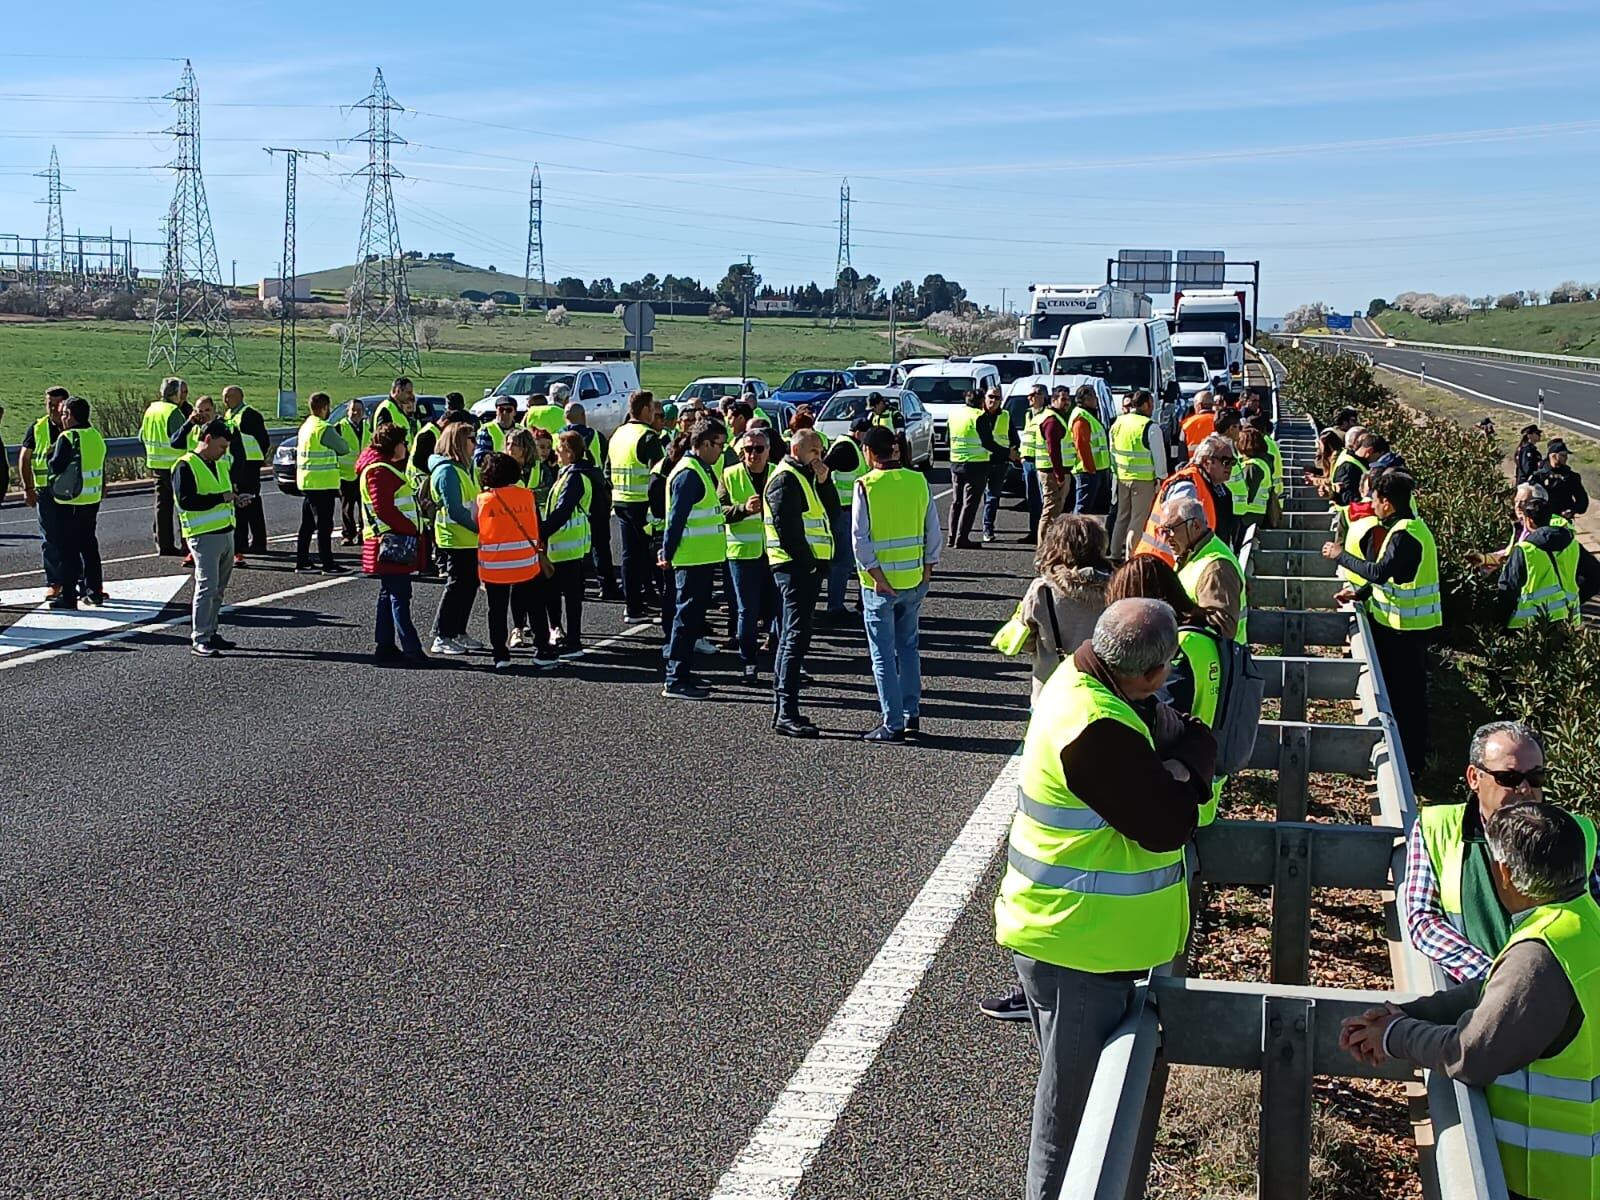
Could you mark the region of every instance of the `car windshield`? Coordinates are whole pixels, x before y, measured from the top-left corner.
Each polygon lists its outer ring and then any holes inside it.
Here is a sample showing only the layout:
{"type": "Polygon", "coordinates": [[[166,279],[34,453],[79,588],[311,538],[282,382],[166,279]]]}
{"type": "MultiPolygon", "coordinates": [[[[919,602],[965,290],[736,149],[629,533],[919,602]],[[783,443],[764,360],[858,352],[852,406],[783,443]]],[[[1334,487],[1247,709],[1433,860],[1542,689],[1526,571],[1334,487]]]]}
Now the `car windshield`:
{"type": "Polygon", "coordinates": [[[1179,314],[1177,321],[1177,332],[1182,333],[1225,333],[1230,342],[1239,341],[1241,319],[1238,313],[1194,314],[1184,312],[1179,314]]]}
{"type": "Polygon", "coordinates": [[[1210,369],[1221,371],[1227,368],[1227,353],[1225,348],[1220,346],[1185,346],[1182,349],[1184,356],[1202,358],[1210,369]]]}
{"type": "Polygon", "coordinates": [[[836,390],[835,373],[823,371],[796,371],[787,378],[780,389],[786,391],[819,392],[836,390]]]}
{"type": "Polygon", "coordinates": [[[891,384],[893,373],[891,368],[857,368],[852,372],[858,385],[870,387],[887,386],[891,384]]]}
{"type": "Polygon", "coordinates": [[[574,387],[576,375],[572,372],[546,370],[514,371],[494,390],[493,395],[533,395],[547,393],[550,387],[558,383],[564,384],[570,388],[574,387]]]}
{"type": "Polygon", "coordinates": [[[978,383],[973,376],[952,376],[931,375],[911,377],[905,385],[926,404],[963,404],[966,392],[978,390],[978,383]]]}
{"type": "Polygon", "coordinates": [[[1209,377],[1208,364],[1204,361],[1192,361],[1185,359],[1176,359],[1175,364],[1176,378],[1181,382],[1206,382],[1209,377]]]}
{"type": "Polygon", "coordinates": [[[708,403],[716,402],[726,397],[740,397],[744,392],[740,384],[731,382],[702,382],[692,384],[680,394],[679,403],[694,399],[699,399],[708,403]]]}
{"type": "Polygon", "coordinates": [[[1030,360],[984,360],[994,367],[999,371],[1002,384],[1010,384],[1018,379],[1039,373],[1037,364],[1030,360]]]}
{"type": "Polygon", "coordinates": [[[1151,386],[1152,358],[1136,356],[1080,356],[1056,359],[1055,370],[1057,374],[1079,374],[1095,376],[1104,380],[1110,388],[1124,391],[1151,386]]]}
{"type": "Polygon", "coordinates": [[[1099,313],[1074,313],[1070,314],[1054,313],[1035,313],[1028,316],[1028,337],[1033,340],[1058,339],[1061,332],[1065,329],[1088,320],[1098,319],[1099,313]]]}
{"type": "Polygon", "coordinates": [[[853,421],[866,415],[869,411],[866,395],[840,395],[832,398],[823,405],[817,417],[819,421],[853,421]]]}

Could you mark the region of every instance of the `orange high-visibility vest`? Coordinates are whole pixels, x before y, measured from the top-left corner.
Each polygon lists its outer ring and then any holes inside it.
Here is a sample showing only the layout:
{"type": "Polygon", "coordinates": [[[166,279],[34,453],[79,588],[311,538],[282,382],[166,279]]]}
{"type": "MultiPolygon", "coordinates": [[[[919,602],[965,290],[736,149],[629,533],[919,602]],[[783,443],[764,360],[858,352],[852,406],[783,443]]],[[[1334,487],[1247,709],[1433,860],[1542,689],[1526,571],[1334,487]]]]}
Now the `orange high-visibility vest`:
{"type": "Polygon", "coordinates": [[[1188,464],[1167,477],[1158,488],[1149,518],[1140,539],[1135,555],[1154,555],[1171,566],[1176,566],[1175,555],[1159,527],[1159,512],[1172,486],[1182,480],[1191,481],[1202,506],[1208,527],[1215,531],[1217,527],[1217,512],[1211,488],[1198,465],[1188,464]]]}
{"type": "Polygon", "coordinates": [[[1185,419],[1181,426],[1181,434],[1191,454],[1205,438],[1215,432],[1216,415],[1212,412],[1197,412],[1185,419]]]}
{"type": "Polygon", "coordinates": [[[539,574],[542,535],[534,492],[527,488],[514,485],[484,491],[476,499],[478,527],[478,563],[480,582],[512,584],[531,580],[539,574]]]}

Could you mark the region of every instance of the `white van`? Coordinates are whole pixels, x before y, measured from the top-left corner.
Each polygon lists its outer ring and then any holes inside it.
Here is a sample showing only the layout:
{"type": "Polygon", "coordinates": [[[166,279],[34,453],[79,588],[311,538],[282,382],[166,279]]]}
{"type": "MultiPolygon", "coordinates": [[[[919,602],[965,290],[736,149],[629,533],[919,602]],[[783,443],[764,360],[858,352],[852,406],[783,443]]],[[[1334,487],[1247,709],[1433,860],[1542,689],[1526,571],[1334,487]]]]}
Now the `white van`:
{"type": "Polygon", "coordinates": [[[911,391],[934,418],[934,444],[936,453],[948,453],[949,443],[948,421],[953,409],[964,404],[966,392],[977,392],[981,394],[991,387],[1001,387],[1001,375],[993,364],[970,361],[945,361],[915,368],[906,379],[905,389],[911,391]]]}
{"type": "Polygon", "coordinates": [[[1160,422],[1177,407],[1180,391],[1176,376],[1172,343],[1165,321],[1158,318],[1106,319],[1075,325],[1064,331],[1054,365],[1055,374],[1083,374],[1101,377],[1118,398],[1140,388],[1150,389],[1154,400],[1153,418],[1160,422]]]}
{"type": "Polygon", "coordinates": [[[547,357],[534,356],[532,365],[512,372],[494,389],[485,389],[484,398],[471,406],[472,413],[479,418],[492,416],[497,398],[508,395],[515,399],[519,416],[526,410],[531,396],[545,393],[558,382],[570,388],[570,399],[583,403],[587,425],[606,437],[627,420],[629,395],[640,387],[631,352],[619,350],[580,350],[575,351],[550,351],[547,357]]]}
{"type": "Polygon", "coordinates": [[[1170,336],[1175,357],[1199,358],[1204,360],[1210,372],[1227,378],[1232,357],[1232,350],[1226,334],[1219,332],[1179,332],[1170,336]]]}

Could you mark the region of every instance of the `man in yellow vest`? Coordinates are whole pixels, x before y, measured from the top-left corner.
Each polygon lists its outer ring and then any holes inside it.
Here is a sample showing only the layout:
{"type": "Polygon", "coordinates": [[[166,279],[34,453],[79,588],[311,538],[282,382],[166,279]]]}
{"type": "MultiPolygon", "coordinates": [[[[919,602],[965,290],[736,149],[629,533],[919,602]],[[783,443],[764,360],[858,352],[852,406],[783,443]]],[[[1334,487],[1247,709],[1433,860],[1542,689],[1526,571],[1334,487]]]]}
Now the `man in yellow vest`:
{"type": "Polygon", "coordinates": [[[1600,909],[1586,887],[1591,861],[1585,832],[1571,814],[1551,805],[1514,801],[1495,811],[1485,826],[1493,887],[1500,905],[1513,916],[1514,929],[1483,981],[1473,980],[1401,1006],[1385,1005],[1344,1022],[1340,1044],[1359,1059],[1379,1066],[1390,1058],[1406,1061],[1485,1091],[1508,1194],[1533,1200],[1592,1200],[1600,1191],[1600,1031],[1600,909]]]}
{"type": "Polygon", "coordinates": [[[817,738],[820,731],[800,714],[800,695],[804,658],[810,646],[816,604],[833,555],[833,525],[839,500],[823,455],[822,440],[813,428],[793,432],[786,457],[772,470],[765,492],[763,514],[767,550],[780,600],[781,622],[774,672],[774,730],[782,737],[817,738]]]}
{"type": "Polygon", "coordinates": [[[1202,503],[1192,495],[1166,499],[1158,510],[1160,531],[1175,554],[1175,566],[1186,593],[1210,626],[1222,637],[1247,645],[1246,585],[1242,566],[1230,547],[1208,527],[1202,503]]]}
{"type": "MultiPolygon", "coordinates": [[[[653,619],[647,609],[653,595],[653,557],[650,553],[652,516],[650,506],[651,470],[664,457],[657,406],[652,392],[640,390],[629,395],[629,418],[612,435],[608,444],[609,474],[613,506],[620,536],[620,569],[624,599],[624,622],[645,624],[653,619]]],[[[596,527],[595,536],[609,536],[596,527]]]]}
{"type": "Polygon", "coordinates": [[[237,646],[217,633],[222,600],[232,571],[235,500],[228,463],[231,435],[225,422],[216,418],[200,432],[197,448],[181,454],[172,472],[172,482],[181,531],[192,556],[195,574],[192,614],[191,650],[196,656],[211,658],[237,646]]]}
{"type": "Polygon", "coordinates": [[[771,628],[778,609],[778,596],[766,550],[763,516],[764,495],[771,469],[769,431],[754,428],[739,437],[739,462],[724,469],[719,492],[726,537],[727,559],[734,600],[734,621],[744,683],[755,686],[759,681],[758,649],[774,650],[771,628]]]}
{"type": "Polygon", "coordinates": [[[147,468],[155,480],[153,530],[159,555],[176,556],[182,553],[174,534],[174,501],[172,475],[179,453],[171,448],[171,440],[190,415],[187,384],[182,378],[170,377],[163,381],[158,399],[147,407],[142,419],[140,435],[144,445],[147,468]]]}
{"type": "Polygon", "coordinates": [[[267,539],[264,511],[260,498],[262,468],[268,456],[270,440],[262,414],[245,400],[242,388],[231,384],[223,390],[224,411],[221,415],[229,427],[235,446],[231,454],[233,484],[236,495],[235,566],[243,566],[246,553],[266,553],[267,539]]]}
{"type": "Polygon", "coordinates": [[[50,608],[75,609],[80,600],[95,607],[106,603],[97,533],[97,518],[103,494],[106,445],[102,435],[90,426],[90,405],[88,400],[73,396],[64,407],[65,424],[51,452],[49,462],[52,503],[57,506],[62,590],[59,596],[50,601],[50,608]]]}
{"type": "Polygon", "coordinates": [[[1112,499],[1112,462],[1106,428],[1100,417],[1099,394],[1093,385],[1083,384],[1074,391],[1073,407],[1068,415],[1068,433],[1073,443],[1077,465],[1074,475],[1073,511],[1080,514],[1105,516],[1109,512],[1112,499]]]}
{"type": "Polygon", "coordinates": [[[56,385],[46,390],[46,412],[26,430],[19,452],[19,472],[26,506],[37,509],[42,563],[47,585],[47,598],[53,601],[63,596],[62,567],[59,556],[58,509],[49,491],[49,458],[65,422],[65,407],[70,397],[68,389],[56,385]]]}
{"type": "Polygon", "coordinates": [[[1157,480],[1165,478],[1167,473],[1166,443],[1162,430],[1152,421],[1153,399],[1150,390],[1140,388],[1128,395],[1123,402],[1123,412],[1112,425],[1108,435],[1115,477],[1114,520],[1110,541],[1110,554],[1114,561],[1121,563],[1132,557],[1153,505],[1157,480]]]}
{"type": "Polygon", "coordinates": [[[517,426],[515,398],[508,394],[496,397],[493,416],[478,428],[474,451],[474,466],[479,469],[491,454],[504,452],[507,438],[517,426]]]}
{"type": "Polygon", "coordinates": [[[1201,804],[1209,799],[1216,754],[1215,736],[1201,723],[1154,701],[1179,645],[1175,612],[1161,600],[1121,599],[1105,609],[1088,640],[1054,671],[1035,702],[1021,757],[1017,811],[1011,824],[1007,865],[994,906],[997,942],[1011,950],[1038,1041],[1040,1059],[1027,1172],[1027,1200],[1057,1200],[1099,1056],[1144,975],[1182,952],[1190,918],[1183,848],[1194,833],[1201,804]]]}
{"type": "Polygon", "coordinates": [[[1410,475],[1389,470],[1374,473],[1367,485],[1379,523],[1363,539],[1361,556],[1349,553],[1337,542],[1325,543],[1321,554],[1361,579],[1360,586],[1343,588],[1335,597],[1340,604],[1358,600],[1367,612],[1375,654],[1401,737],[1409,773],[1415,778],[1422,769],[1428,748],[1427,661],[1426,650],[1432,631],[1442,625],[1442,601],[1437,550],[1432,532],[1413,510],[1414,483],[1410,475]]]}
{"type": "MultiPolygon", "coordinates": [[[[1511,935],[1513,915],[1501,906],[1494,891],[1484,830],[1487,820],[1507,803],[1543,801],[1547,770],[1543,749],[1532,731],[1516,721],[1494,721],[1477,728],[1470,741],[1465,779],[1470,795],[1465,803],[1438,803],[1424,806],[1408,837],[1405,885],[1398,900],[1411,943],[1456,980],[1482,978],[1511,935]]],[[[1600,898],[1600,871],[1591,870],[1591,891],[1600,898]]],[[[1584,817],[1579,823],[1592,838],[1593,826],[1584,817]]],[[[1599,856],[1591,849],[1591,863],[1599,856]]]]}
{"type": "Polygon", "coordinates": [[[583,466],[590,479],[592,493],[589,512],[592,534],[590,555],[600,600],[621,601],[624,597],[618,584],[611,537],[612,491],[609,476],[608,441],[587,424],[587,411],[581,402],[570,401],[564,411],[566,422],[561,432],[576,432],[579,436],[586,451],[583,466]]]}
{"type": "Polygon", "coordinates": [[[864,621],[874,680],[882,716],[879,725],[862,736],[869,742],[897,742],[920,732],[921,669],[920,664],[920,612],[934,565],[938,563],[941,537],[936,506],[931,505],[927,478],[902,463],[899,440],[890,428],[869,426],[861,441],[871,470],[853,483],[849,533],[862,591],[864,621]]]}
{"type": "Polygon", "coordinates": [[[668,479],[666,522],[658,564],[660,570],[673,570],[676,605],[664,651],[666,678],[662,696],[669,699],[706,700],[711,688],[693,674],[692,665],[697,642],[702,636],[713,589],[727,556],[718,489],[712,466],[722,455],[726,435],[720,423],[702,418],[690,430],[690,450],[674,467],[668,479]]]}
{"type": "Polygon", "coordinates": [[[1029,521],[1028,533],[1020,540],[1023,544],[1036,544],[1043,505],[1043,495],[1038,464],[1046,454],[1040,427],[1049,409],[1049,390],[1044,384],[1033,384],[1027,395],[1027,407],[1019,440],[1025,506],[1029,521]]]}
{"type": "Polygon", "coordinates": [[[334,431],[346,445],[346,451],[338,455],[339,477],[340,545],[345,546],[361,546],[362,535],[359,493],[355,463],[370,442],[374,427],[367,418],[360,398],[352,398],[348,403],[345,416],[333,424],[334,431]]]}
{"type": "Polygon", "coordinates": [[[312,570],[310,554],[312,535],[316,536],[323,574],[338,574],[342,570],[333,555],[332,544],[334,509],[340,486],[340,457],[349,453],[349,448],[327,420],[332,400],[326,392],[315,392],[309,399],[310,414],[302,424],[297,437],[296,482],[302,497],[302,510],[296,548],[296,572],[307,573],[312,570]]]}
{"type": "Polygon", "coordinates": [[[1576,531],[1566,519],[1553,513],[1547,492],[1536,485],[1524,485],[1531,493],[1514,507],[1520,524],[1519,536],[1507,550],[1496,585],[1499,618],[1507,628],[1514,629],[1545,621],[1580,623],[1581,605],[1600,591],[1600,563],[1577,540],[1576,531]]]}

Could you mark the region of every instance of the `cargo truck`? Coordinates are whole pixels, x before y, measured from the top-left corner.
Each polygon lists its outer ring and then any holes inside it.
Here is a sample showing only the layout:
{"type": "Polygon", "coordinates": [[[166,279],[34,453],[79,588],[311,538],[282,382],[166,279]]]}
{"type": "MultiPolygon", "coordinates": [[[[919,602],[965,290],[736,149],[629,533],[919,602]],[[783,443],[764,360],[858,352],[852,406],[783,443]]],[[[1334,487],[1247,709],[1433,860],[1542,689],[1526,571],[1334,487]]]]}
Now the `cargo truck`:
{"type": "Polygon", "coordinates": [[[1065,330],[1082,322],[1108,318],[1138,318],[1151,316],[1152,308],[1149,296],[1129,289],[1103,283],[1099,284],[1030,284],[1030,311],[1020,319],[1016,352],[1053,356],[1065,330]]]}
{"type": "Polygon", "coordinates": [[[1224,334],[1227,340],[1227,359],[1224,365],[1233,379],[1242,381],[1244,365],[1244,345],[1250,334],[1246,319],[1246,294],[1242,291],[1214,290],[1193,290],[1178,292],[1176,300],[1176,332],[1178,336],[1201,333],[1224,334]]]}

